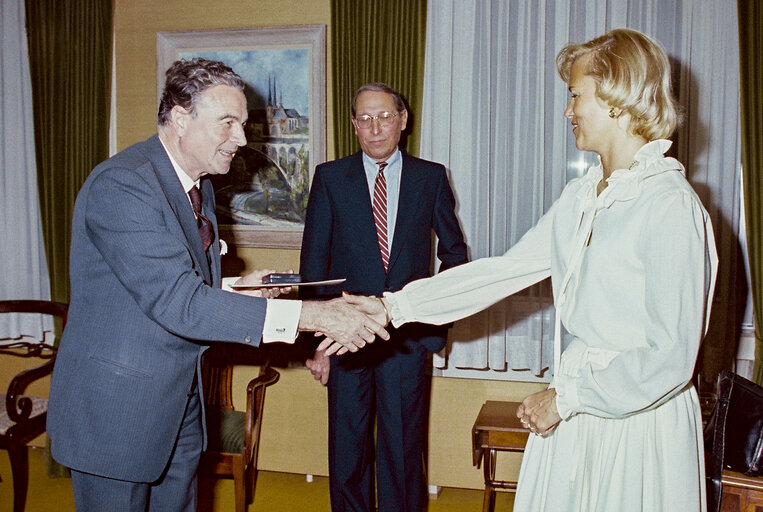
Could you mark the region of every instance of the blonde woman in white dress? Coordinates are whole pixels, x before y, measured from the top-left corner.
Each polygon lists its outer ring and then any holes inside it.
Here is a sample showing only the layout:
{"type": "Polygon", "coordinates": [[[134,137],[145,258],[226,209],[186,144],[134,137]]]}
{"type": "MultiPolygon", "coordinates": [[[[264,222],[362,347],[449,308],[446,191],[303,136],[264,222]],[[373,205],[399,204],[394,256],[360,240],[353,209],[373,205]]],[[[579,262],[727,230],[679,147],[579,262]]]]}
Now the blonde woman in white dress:
{"type": "Polygon", "coordinates": [[[700,408],[691,380],[700,343],[706,331],[718,263],[710,218],[685,176],[684,166],[673,158],[665,157],[678,118],[670,87],[670,68],[665,52],[645,34],[620,28],[584,44],[569,44],[556,56],[559,74],[569,87],[570,99],[563,115],[570,121],[578,149],[598,153],[599,161],[583,177],[570,182],[546,214],[505,255],[481,259],[411,283],[399,292],[385,294],[384,298],[346,297],[370,314],[385,315],[396,326],[412,321],[440,324],[467,317],[536,282],[551,276],[557,320],[554,376],[549,389],[527,396],[517,414],[536,436],[530,437],[522,462],[514,508],[516,512],[566,511],[587,512],[695,512],[706,510],[700,408]]]}

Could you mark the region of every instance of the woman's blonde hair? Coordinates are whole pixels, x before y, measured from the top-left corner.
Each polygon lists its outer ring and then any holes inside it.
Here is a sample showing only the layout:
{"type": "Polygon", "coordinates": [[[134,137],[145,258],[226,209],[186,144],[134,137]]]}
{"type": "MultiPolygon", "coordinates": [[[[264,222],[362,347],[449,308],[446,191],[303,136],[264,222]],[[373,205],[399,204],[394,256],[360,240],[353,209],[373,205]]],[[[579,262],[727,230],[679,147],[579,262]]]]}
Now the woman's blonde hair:
{"type": "Polygon", "coordinates": [[[629,132],[649,140],[670,137],[679,122],[679,112],[671,91],[670,65],[664,50],[654,41],[638,31],[627,29],[615,29],[604,35],[583,44],[569,44],[560,51],[556,60],[558,73],[565,82],[569,82],[572,65],[580,56],[587,56],[585,73],[597,81],[597,96],[606,103],[630,114],[629,132]]]}

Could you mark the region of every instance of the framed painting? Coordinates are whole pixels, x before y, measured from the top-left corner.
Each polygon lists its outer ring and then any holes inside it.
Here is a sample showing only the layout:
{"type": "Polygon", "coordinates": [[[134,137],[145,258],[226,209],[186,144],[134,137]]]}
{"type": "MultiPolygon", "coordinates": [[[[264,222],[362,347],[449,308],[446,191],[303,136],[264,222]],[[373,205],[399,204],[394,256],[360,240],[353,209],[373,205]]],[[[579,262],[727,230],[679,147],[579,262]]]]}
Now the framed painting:
{"type": "Polygon", "coordinates": [[[300,249],[310,183],[315,166],[325,161],[326,149],[326,57],[325,24],[202,31],[157,32],[157,96],[161,95],[167,69],[177,60],[201,57],[226,63],[245,80],[249,116],[245,129],[247,144],[239,149],[227,175],[212,177],[216,192],[217,214],[221,238],[238,246],[300,249]]]}

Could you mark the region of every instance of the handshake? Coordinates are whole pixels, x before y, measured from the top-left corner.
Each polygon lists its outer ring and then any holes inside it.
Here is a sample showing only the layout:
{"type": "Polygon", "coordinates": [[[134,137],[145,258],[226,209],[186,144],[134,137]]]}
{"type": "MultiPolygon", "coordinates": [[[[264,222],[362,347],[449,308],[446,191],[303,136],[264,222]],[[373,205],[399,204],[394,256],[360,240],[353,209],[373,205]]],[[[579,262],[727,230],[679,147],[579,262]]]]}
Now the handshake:
{"type": "MultiPolygon", "coordinates": [[[[377,336],[385,340],[389,340],[389,334],[385,329],[390,320],[387,309],[381,299],[374,297],[357,296],[345,294],[342,297],[326,301],[303,301],[298,326],[299,331],[315,332],[317,336],[326,336],[317,349],[328,356],[335,353],[339,355],[349,352],[355,352],[374,341],[377,336]]],[[[291,286],[260,288],[250,292],[238,292],[271,299],[291,291],[291,286]]],[[[241,278],[236,284],[255,286],[262,283],[262,277],[274,271],[270,270],[257,270],[241,278]]]]}
{"type": "Polygon", "coordinates": [[[349,352],[355,352],[369,343],[374,342],[376,335],[385,340],[389,340],[389,334],[385,329],[389,322],[387,311],[380,298],[343,294],[343,297],[325,301],[305,301],[302,305],[302,311],[299,323],[299,330],[306,331],[314,331],[317,336],[326,336],[317,349],[329,356],[335,353],[339,355],[349,352]]]}

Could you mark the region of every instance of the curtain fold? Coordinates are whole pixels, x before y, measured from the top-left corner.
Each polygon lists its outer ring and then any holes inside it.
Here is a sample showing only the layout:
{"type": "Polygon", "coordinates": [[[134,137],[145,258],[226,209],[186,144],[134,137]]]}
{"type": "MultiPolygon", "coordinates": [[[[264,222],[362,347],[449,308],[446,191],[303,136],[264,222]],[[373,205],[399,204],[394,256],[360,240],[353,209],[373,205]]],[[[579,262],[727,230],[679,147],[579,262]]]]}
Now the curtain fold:
{"type": "Polygon", "coordinates": [[[69,302],[68,268],[72,213],[77,192],[93,167],[108,157],[112,29],[112,0],[26,0],[26,16],[34,106],[34,124],[42,226],[51,283],[51,295],[54,300],[69,302]]]}
{"type": "MultiPolygon", "coordinates": [[[[638,0],[564,0],[536,3],[519,0],[486,0],[478,3],[455,0],[429,0],[421,156],[444,163],[449,168],[462,224],[473,259],[503,254],[546,212],[569,180],[583,174],[596,158],[591,152],[579,152],[563,111],[569,99],[566,87],[555,71],[555,55],[568,42],[585,42],[618,26],[637,29],[661,42],[673,65],[674,91],[687,115],[670,152],[686,165],[687,175],[712,217],[721,263],[719,285],[713,306],[713,320],[698,369],[710,381],[721,368],[732,366],[744,302],[745,276],[739,241],[740,167],[738,76],[738,44],[726,35],[737,33],[736,0],[697,2],[638,0]]],[[[493,370],[491,379],[508,369],[542,371],[550,363],[550,294],[547,286],[536,288],[523,297],[512,297],[479,314],[454,324],[448,360],[436,359],[437,366],[493,370]]]]}
{"type": "MultiPolygon", "coordinates": [[[[5,269],[0,284],[0,299],[50,299],[50,287],[41,226],[34,144],[33,110],[28,51],[24,19],[25,15],[24,0],[4,0],[0,5],[0,130],[0,217],[2,221],[3,243],[0,243],[0,257],[5,269]]],[[[26,336],[42,341],[45,331],[51,332],[54,324],[48,316],[27,314],[21,315],[0,314],[0,339],[16,339],[26,336]]]]}
{"type": "Polygon", "coordinates": [[[360,150],[350,121],[351,111],[351,101],[357,88],[368,82],[384,82],[400,92],[409,104],[409,125],[402,140],[408,153],[418,155],[420,137],[419,133],[425,46],[427,0],[331,0],[331,11],[334,124],[334,152],[338,159],[360,150]]]}
{"type": "Polygon", "coordinates": [[[748,0],[739,0],[738,4],[741,102],[743,181],[748,254],[750,268],[756,341],[753,380],[763,386],[763,178],[763,72],[763,34],[760,29],[763,19],[763,5],[756,1],[748,0]]]}

